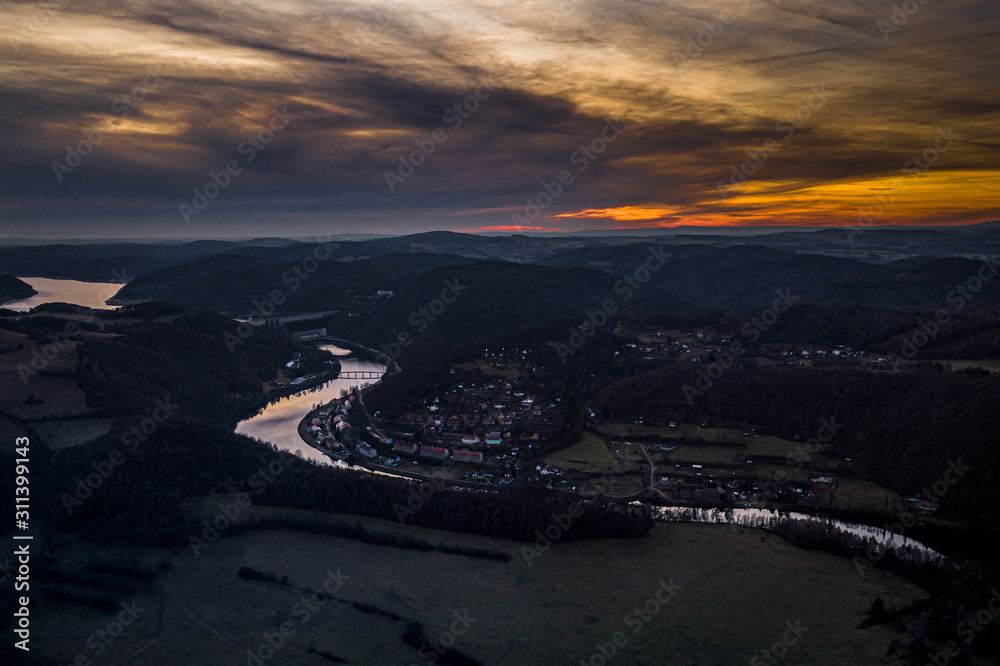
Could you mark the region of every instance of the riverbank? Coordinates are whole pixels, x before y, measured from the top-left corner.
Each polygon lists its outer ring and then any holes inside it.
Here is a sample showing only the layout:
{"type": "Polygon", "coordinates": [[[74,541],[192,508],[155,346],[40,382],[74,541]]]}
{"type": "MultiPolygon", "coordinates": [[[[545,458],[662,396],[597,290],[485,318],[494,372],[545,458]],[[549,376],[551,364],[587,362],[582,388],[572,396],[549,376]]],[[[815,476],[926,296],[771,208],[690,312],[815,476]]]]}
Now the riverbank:
{"type": "Polygon", "coordinates": [[[297,385],[280,388],[273,387],[258,400],[237,412],[227,419],[227,423],[231,429],[235,429],[241,422],[254,418],[269,406],[281,400],[321,386],[330,381],[335,380],[342,370],[342,366],[339,359],[334,359],[336,366],[324,371],[315,374],[314,378],[297,385]]]}
{"type": "MultiPolygon", "coordinates": [[[[647,487],[629,496],[617,498],[620,502],[638,501],[655,508],[702,510],[708,512],[764,511],[774,515],[800,514],[810,520],[822,522],[832,520],[855,527],[857,532],[872,535],[898,530],[897,524],[900,516],[881,515],[814,509],[808,506],[725,506],[686,501],[666,501],[651,487],[647,487]]],[[[388,466],[371,461],[345,448],[333,450],[308,432],[308,427],[331,400],[324,400],[319,407],[312,405],[296,423],[297,439],[329,461],[343,462],[371,473],[383,474],[441,486],[448,486],[470,490],[514,490],[520,488],[517,483],[506,485],[454,478],[452,474],[439,473],[431,462],[425,463],[429,469],[425,471],[388,466]]],[[[939,526],[923,520],[904,530],[908,538],[931,550],[962,558],[976,559],[991,563],[997,560],[998,554],[983,546],[984,541],[966,527],[953,525],[939,526]]],[[[566,489],[557,491],[583,499],[596,499],[598,495],[566,489]]],[[[344,349],[364,349],[368,355],[376,353],[369,348],[337,339],[344,349]]],[[[363,396],[371,386],[361,389],[358,401],[365,410],[368,421],[373,421],[365,408],[363,396]]],[[[339,395],[332,402],[339,401],[339,395]]]]}

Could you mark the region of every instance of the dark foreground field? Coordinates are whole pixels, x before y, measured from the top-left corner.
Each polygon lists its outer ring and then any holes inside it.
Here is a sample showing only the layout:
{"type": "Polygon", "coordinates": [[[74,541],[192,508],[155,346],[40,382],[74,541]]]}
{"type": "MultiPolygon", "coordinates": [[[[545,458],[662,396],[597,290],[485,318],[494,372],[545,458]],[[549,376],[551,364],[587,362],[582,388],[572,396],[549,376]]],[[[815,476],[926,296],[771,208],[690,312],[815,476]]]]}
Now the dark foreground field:
{"type": "MultiPolygon", "coordinates": [[[[506,550],[513,556],[509,562],[436,552],[421,552],[287,530],[247,533],[213,542],[195,555],[190,548],[175,551],[124,546],[103,551],[82,542],[59,550],[61,559],[85,562],[104,556],[148,564],[160,571],[154,579],[137,584],[135,594],[119,593],[116,600],[130,604],[138,619],[107,647],[93,632],[112,629],[119,613],[104,614],[68,601],[46,601],[37,614],[36,648],[59,663],[120,664],[325,664],[431,664],[437,639],[458,651],[439,658],[436,663],[528,664],[589,663],[601,643],[607,651],[620,631],[614,664],[745,664],[769,650],[772,662],[823,664],[898,663],[886,653],[898,633],[886,626],[858,630],[876,596],[893,609],[925,596],[919,588],[897,577],[870,569],[862,577],[847,559],[798,549],[762,532],[713,526],[657,524],[648,538],[560,544],[526,563],[519,543],[414,528],[408,533],[434,543],[506,550]],[[338,571],[342,574],[332,599],[310,610],[306,590],[319,590],[338,571]],[[279,582],[239,577],[241,566],[275,574],[279,582]],[[652,603],[663,580],[676,588],[670,601],[652,603]],[[402,638],[413,621],[422,624],[422,634],[411,628],[411,647],[402,638]],[[267,638],[280,646],[271,654],[267,638]]],[[[400,527],[383,521],[359,519],[368,529],[392,531],[400,527]]]]}

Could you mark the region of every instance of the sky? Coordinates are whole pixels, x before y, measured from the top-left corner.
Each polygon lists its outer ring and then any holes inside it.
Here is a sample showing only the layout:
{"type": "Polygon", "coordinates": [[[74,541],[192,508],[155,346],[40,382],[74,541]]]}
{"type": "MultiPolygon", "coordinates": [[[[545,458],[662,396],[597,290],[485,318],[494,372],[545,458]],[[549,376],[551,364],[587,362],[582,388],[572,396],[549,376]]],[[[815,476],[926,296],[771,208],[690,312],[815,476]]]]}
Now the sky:
{"type": "Polygon", "coordinates": [[[463,231],[563,231],[698,226],[966,224],[1000,219],[1000,7],[995,0],[616,0],[480,1],[172,0],[0,1],[0,236],[45,238],[301,236],[350,232],[407,233],[436,229],[463,231]]]}

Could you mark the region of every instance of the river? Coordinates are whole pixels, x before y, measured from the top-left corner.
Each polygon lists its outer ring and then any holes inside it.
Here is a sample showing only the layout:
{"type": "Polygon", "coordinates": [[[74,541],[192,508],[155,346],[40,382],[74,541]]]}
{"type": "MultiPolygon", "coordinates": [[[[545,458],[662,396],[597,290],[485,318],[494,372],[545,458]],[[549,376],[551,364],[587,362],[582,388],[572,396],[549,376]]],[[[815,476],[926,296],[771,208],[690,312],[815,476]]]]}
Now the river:
{"type": "MultiPolygon", "coordinates": [[[[307,389],[268,405],[260,414],[237,425],[236,432],[270,442],[281,449],[322,464],[335,464],[330,458],[305,443],[298,434],[298,423],[314,406],[340,397],[342,390],[371,381],[355,379],[335,379],[312,389],[307,389]]],[[[385,366],[376,362],[356,357],[348,350],[331,345],[321,345],[320,348],[331,352],[340,359],[342,372],[357,371],[383,371],[385,366]]]]}
{"type": "MultiPolygon", "coordinates": [[[[709,509],[678,507],[654,507],[654,516],[660,520],[722,524],[730,524],[759,527],[778,517],[779,512],[766,509],[749,508],[709,509]]],[[[867,539],[871,538],[881,545],[891,548],[908,548],[936,559],[944,557],[941,553],[919,541],[888,529],[834,519],[830,520],[822,516],[796,512],[785,511],[780,513],[790,520],[812,521],[827,524],[836,529],[867,539]]],[[[887,518],[886,523],[897,522],[887,518]]]]}
{"type": "MultiPolygon", "coordinates": [[[[333,460],[305,443],[298,434],[298,424],[305,415],[318,404],[324,404],[340,396],[342,391],[365,380],[337,379],[282,399],[269,405],[257,416],[239,423],[236,431],[274,444],[281,449],[321,464],[349,467],[346,463],[333,460]]],[[[732,509],[729,513],[708,509],[686,509],[682,507],[655,507],[654,512],[659,520],[677,520],[687,513],[686,519],[694,522],[751,524],[758,523],[774,516],[771,511],[759,509],[732,509]]],[[[925,544],[881,528],[836,520],[831,523],[839,529],[864,537],[874,537],[879,543],[893,547],[906,546],[935,558],[942,555],[925,544]]],[[[339,358],[343,371],[356,371],[385,370],[383,365],[354,356],[351,351],[331,345],[320,345],[322,349],[328,350],[339,358]]],[[[788,516],[793,519],[826,521],[821,517],[792,512],[788,516]]],[[[349,466],[360,471],[368,471],[363,468],[349,466]]]]}
{"type": "Polygon", "coordinates": [[[32,286],[39,293],[28,298],[6,303],[1,307],[20,312],[24,312],[44,303],[61,302],[96,309],[111,309],[116,306],[107,305],[106,301],[119,291],[123,285],[115,283],[84,282],[79,280],[32,277],[20,277],[18,278],[32,286]]]}

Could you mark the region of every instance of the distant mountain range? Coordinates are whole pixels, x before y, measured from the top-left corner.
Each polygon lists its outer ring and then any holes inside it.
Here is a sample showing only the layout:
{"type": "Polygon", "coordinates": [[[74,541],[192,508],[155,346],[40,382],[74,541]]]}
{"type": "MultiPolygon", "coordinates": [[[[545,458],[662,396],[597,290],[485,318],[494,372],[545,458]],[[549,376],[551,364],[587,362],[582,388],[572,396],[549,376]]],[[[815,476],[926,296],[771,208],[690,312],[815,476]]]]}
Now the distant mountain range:
{"type": "MultiPolygon", "coordinates": [[[[205,240],[179,244],[123,243],[0,248],[0,269],[12,274],[105,282],[128,281],[114,298],[119,302],[160,301],[238,315],[270,316],[278,314],[334,312],[329,323],[342,333],[378,338],[409,327],[412,314],[437,298],[450,280],[465,287],[439,325],[449,341],[465,341],[543,323],[578,317],[611,301],[623,316],[705,309],[739,312],[770,305],[782,289],[802,302],[906,308],[943,307],[954,288],[974,276],[982,264],[976,257],[1000,254],[1000,223],[972,227],[925,229],[875,229],[850,236],[842,229],[780,232],[748,238],[722,234],[692,235],[581,237],[484,236],[439,232],[359,240],[299,241],[275,238],[240,241],[205,240]],[[638,289],[621,287],[624,277],[639,279],[638,289]]],[[[989,281],[973,298],[987,304],[1000,304],[1000,289],[989,281]]]]}

